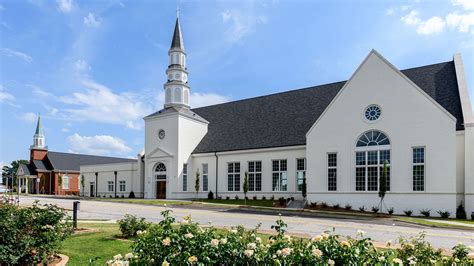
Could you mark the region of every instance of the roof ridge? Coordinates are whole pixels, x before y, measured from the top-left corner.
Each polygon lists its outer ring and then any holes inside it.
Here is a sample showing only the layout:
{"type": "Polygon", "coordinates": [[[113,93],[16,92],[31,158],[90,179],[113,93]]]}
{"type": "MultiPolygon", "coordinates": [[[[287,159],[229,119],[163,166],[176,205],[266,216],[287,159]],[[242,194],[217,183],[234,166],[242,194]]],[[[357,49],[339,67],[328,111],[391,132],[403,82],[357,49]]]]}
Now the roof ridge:
{"type": "Polygon", "coordinates": [[[101,155],[82,154],[81,153],[63,152],[52,151],[48,151],[48,155],[50,153],[67,154],[75,155],[86,156],[99,157],[106,158],[123,159],[131,160],[135,160],[135,159],[120,157],[105,156],[101,155]]]}

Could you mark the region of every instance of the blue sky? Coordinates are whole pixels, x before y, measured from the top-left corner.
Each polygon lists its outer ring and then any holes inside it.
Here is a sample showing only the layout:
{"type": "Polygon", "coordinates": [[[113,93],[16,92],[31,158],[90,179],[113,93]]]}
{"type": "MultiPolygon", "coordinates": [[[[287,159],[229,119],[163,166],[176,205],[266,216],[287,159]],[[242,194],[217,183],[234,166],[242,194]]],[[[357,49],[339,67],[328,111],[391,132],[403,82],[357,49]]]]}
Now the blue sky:
{"type": "Polygon", "coordinates": [[[445,1],[322,1],[283,0],[203,1],[100,0],[90,1],[68,0],[0,0],[1,33],[0,142],[1,147],[0,164],[28,158],[37,112],[42,115],[49,150],[128,157],[136,155],[143,148],[144,128],[142,117],[161,108],[163,103],[163,84],[166,80],[167,54],[171,39],[178,3],[181,9],[180,17],[188,59],[189,81],[192,90],[191,105],[195,107],[267,94],[348,79],[372,48],[377,50],[397,67],[402,69],[451,60],[454,53],[462,52],[471,98],[474,94],[474,1],[461,0],[445,1]]]}

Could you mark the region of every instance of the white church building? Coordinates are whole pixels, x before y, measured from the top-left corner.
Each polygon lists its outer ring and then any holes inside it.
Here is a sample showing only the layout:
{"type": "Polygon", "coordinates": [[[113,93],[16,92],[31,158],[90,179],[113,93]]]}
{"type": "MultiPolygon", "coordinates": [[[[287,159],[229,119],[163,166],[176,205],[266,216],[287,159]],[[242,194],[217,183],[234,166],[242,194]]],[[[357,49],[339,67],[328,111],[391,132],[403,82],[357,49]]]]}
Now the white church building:
{"type": "Polygon", "coordinates": [[[122,181],[119,195],[127,198],[132,190],[137,197],[152,198],[181,199],[200,197],[205,198],[211,190],[215,197],[243,197],[243,183],[245,171],[249,177],[249,197],[290,197],[301,198],[303,178],[307,180],[307,201],[370,208],[379,204],[378,192],[384,161],[388,167],[388,190],[385,200],[386,207],[393,207],[397,214],[409,209],[418,214],[420,209],[431,209],[435,215],[438,210],[447,211],[454,215],[459,204],[464,203],[468,216],[474,209],[474,120],[461,55],[455,54],[453,60],[404,70],[399,70],[376,51],[372,50],[347,81],[322,85],[193,109],[189,104],[190,90],[184,45],[179,22],[177,19],[169,55],[169,66],[166,70],[167,81],[164,85],[165,95],[164,108],[145,117],[145,133],[144,150],[134,162],[88,165],[82,165],[79,170],[85,179],[84,195],[96,197],[117,195],[117,182],[122,181]],[[199,192],[195,191],[196,172],[200,175],[199,192]]]}

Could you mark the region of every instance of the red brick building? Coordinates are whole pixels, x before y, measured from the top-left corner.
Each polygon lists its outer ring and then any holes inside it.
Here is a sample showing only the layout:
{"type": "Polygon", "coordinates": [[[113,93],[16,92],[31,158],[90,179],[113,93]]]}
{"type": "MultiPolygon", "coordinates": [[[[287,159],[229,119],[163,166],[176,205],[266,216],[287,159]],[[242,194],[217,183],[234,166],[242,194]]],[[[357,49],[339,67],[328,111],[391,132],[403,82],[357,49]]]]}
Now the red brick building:
{"type": "Polygon", "coordinates": [[[45,141],[44,133],[40,117],[38,117],[37,127],[33,139],[33,144],[30,148],[30,157],[29,164],[21,164],[18,170],[17,174],[20,179],[20,185],[22,192],[37,194],[66,195],[79,195],[80,191],[80,165],[87,165],[135,161],[132,159],[88,155],[48,151],[45,141]]]}

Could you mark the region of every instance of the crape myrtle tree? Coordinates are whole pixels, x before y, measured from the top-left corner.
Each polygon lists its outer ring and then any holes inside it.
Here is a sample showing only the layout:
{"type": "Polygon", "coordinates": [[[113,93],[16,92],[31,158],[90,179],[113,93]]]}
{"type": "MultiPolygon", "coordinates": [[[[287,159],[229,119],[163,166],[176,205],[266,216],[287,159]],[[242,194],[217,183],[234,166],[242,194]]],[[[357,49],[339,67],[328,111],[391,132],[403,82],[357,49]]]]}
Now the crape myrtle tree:
{"type": "Polygon", "coordinates": [[[249,188],[248,172],[246,171],[244,174],[243,193],[244,191],[244,203],[246,206],[247,200],[247,195],[249,188]]]}
{"type": "Polygon", "coordinates": [[[84,198],[84,193],[85,179],[84,175],[81,175],[81,181],[80,179],[82,190],[82,195],[84,198]]]}

